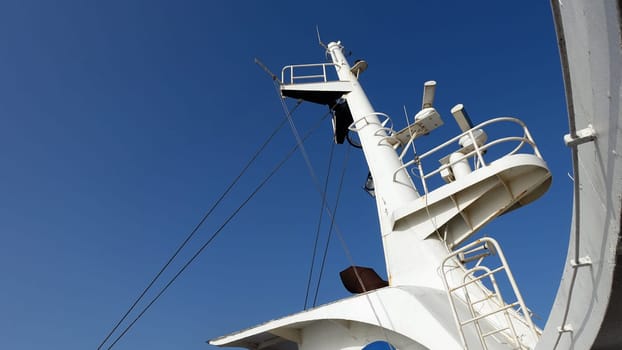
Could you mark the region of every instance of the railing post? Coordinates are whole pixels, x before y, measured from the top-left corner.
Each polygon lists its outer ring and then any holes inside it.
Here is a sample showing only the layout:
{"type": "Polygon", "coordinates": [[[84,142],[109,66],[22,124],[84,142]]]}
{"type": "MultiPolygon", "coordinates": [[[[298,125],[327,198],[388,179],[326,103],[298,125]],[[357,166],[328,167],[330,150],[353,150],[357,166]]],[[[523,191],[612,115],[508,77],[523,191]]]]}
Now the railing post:
{"type": "Polygon", "coordinates": [[[537,146],[537,145],[533,139],[527,127],[523,125],[524,133],[527,138],[531,143],[533,149],[536,156],[542,159],[542,157],[537,146]]]}
{"type": "Polygon", "coordinates": [[[477,155],[479,161],[482,166],[486,166],[486,164],[483,158],[483,156],[480,150],[475,137],[473,134],[472,130],[471,128],[468,132],[472,142],[477,155]]]}
{"type": "Polygon", "coordinates": [[[326,68],[326,64],[322,64],[323,74],[324,82],[327,82],[326,68]]]}

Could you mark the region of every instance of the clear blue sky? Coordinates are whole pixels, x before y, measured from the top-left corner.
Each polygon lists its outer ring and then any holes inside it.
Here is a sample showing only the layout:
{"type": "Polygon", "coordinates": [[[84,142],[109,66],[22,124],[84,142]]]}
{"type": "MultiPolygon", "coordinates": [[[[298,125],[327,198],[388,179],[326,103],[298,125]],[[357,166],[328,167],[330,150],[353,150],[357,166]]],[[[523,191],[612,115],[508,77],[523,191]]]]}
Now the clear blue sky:
{"type": "MultiPolygon", "coordinates": [[[[6,1],[0,4],[0,236],[0,348],[17,350],[42,348],[95,349],[100,341],[284,115],[269,77],[252,62],[256,56],[277,73],[285,64],[322,62],[326,57],[316,41],[315,26],[319,25],[324,41],[341,40],[354,58],[365,58],[370,64],[361,81],[376,109],[394,116],[397,127],[403,126],[403,104],[412,112],[420,105],[422,82],[433,79],[438,82],[436,105],[446,123],[437,141],[458,131],[448,111],[455,103],[464,103],[476,123],[498,115],[514,115],[526,121],[553,173],[554,181],[549,193],[538,202],[498,219],[482,231],[498,239],[505,249],[528,305],[545,321],[557,289],[567,245],[572,201],[569,152],[561,139],[568,129],[557,45],[548,2],[414,2],[170,1],[6,1]]],[[[320,201],[300,154],[296,154],[114,349],[209,349],[206,340],[302,309],[320,201]]],[[[352,149],[337,221],[355,261],[384,273],[374,202],[361,190],[367,171],[360,152],[352,149]]],[[[287,127],[203,228],[181,258],[187,259],[295,142],[287,127]]],[[[349,264],[340,245],[332,241],[319,297],[320,304],[347,296],[337,274],[349,264]]],[[[325,176],[331,131],[328,120],[309,140],[307,148],[318,175],[325,176]]],[[[302,105],[295,114],[298,129],[304,133],[326,110],[322,106],[302,105]]],[[[337,147],[329,200],[333,202],[345,146],[337,147]]]]}

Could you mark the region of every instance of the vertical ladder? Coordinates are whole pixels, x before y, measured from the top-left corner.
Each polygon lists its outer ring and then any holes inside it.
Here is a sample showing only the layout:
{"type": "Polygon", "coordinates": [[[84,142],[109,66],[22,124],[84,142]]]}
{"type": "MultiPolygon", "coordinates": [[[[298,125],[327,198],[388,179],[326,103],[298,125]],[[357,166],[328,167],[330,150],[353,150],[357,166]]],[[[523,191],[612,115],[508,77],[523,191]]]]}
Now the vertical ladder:
{"type": "Polygon", "coordinates": [[[487,338],[491,337],[500,342],[509,342],[513,349],[519,350],[530,349],[529,343],[535,343],[539,337],[539,333],[532,321],[504,255],[499,245],[494,239],[486,237],[471,243],[449,254],[442,263],[442,276],[458,329],[465,349],[469,348],[464,330],[468,327],[473,327],[482,348],[488,349],[487,338]],[[511,287],[515,302],[505,303],[495,275],[504,273],[511,287]],[[483,265],[485,258],[497,255],[501,266],[491,269],[483,265]],[[468,310],[468,314],[459,311],[458,302],[462,302],[468,310]],[[474,263],[472,267],[468,268],[463,264],[474,263]],[[486,287],[485,282],[492,286],[492,291],[486,287]]]}

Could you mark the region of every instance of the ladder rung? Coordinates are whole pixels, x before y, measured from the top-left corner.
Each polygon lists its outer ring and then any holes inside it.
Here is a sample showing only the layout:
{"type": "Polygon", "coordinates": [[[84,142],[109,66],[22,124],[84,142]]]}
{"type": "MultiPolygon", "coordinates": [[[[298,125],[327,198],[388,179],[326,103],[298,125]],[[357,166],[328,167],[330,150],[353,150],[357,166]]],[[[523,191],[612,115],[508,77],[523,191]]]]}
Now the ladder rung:
{"type": "Polygon", "coordinates": [[[519,304],[518,302],[514,302],[514,303],[507,305],[496,310],[490,312],[470,319],[460,324],[462,326],[487,317],[500,312],[514,307],[519,304]]]}
{"type": "Polygon", "coordinates": [[[463,288],[482,279],[494,274],[505,269],[505,266],[501,266],[484,274],[478,276],[456,287],[449,290],[449,292],[453,292],[461,288],[463,288]]]}
{"type": "Polygon", "coordinates": [[[484,298],[470,303],[472,304],[470,305],[475,305],[485,301],[493,300],[492,299],[498,295],[494,294],[491,294],[484,298]]]}
{"type": "MultiPolygon", "coordinates": [[[[483,238],[479,241],[474,242],[452,252],[446,257],[442,264],[443,280],[449,299],[457,326],[461,336],[463,344],[466,348],[465,328],[473,324],[482,346],[487,349],[486,338],[498,334],[503,335],[503,341],[514,350],[527,350],[527,346],[523,344],[514,327],[519,325],[520,335],[529,329],[537,340],[541,334],[533,324],[528,311],[519,312],[516,307],[526,308],[517,288],[501,249],[492,238],[483,238]],[[504,272],[510,283],[516,299],[513,303],[506,304],[503,299],[494,274],[504,272]],[[475,265],[469,269],[462,265],[464,272],[462,281],[448,277],[450,273],[461,266],[460,261],[477,261],[475,265]],[[491,269],[481,263],[492,254],[498,254],[501,261],[501,266],[491,269]],[[455,297],[469,307],[471,319],[463,321],[463,317],[469,317],[458,312],[455,297]],[[483,282],[484,278],[490,278],[485,282],[490,282],[494,290],[489,289],[488,284],[483,282]],[[480,324],[480,321],[491,316],[495,317],[483,321],[488,325],[480,324]],[[450,281],[462,284],[450,286],[450,281]],[[506,322],[501,322],[504,317],[506,322]]],[[[437,172],[448,166],[448,162],[441,161],[442,167],[437,172]]],[[[424,179],[431,175],[421,175],[424,179]]]]}
{"type": "Polygon", "coordinates": [[[464,264],[483,258],[490,256],[492,254],[489,252],[485,252],[475,255],[466,256],[466,255],[461,256],[459,255],[460,262],[463,264],[464,264]]]}
{"type": "Polygon", "coordinates": [[[506,328],[498,329],[494,330],[486,333],[482,335],[483,338],[499,333],[511,329],[508,327],[504,327],[506,328]]]}

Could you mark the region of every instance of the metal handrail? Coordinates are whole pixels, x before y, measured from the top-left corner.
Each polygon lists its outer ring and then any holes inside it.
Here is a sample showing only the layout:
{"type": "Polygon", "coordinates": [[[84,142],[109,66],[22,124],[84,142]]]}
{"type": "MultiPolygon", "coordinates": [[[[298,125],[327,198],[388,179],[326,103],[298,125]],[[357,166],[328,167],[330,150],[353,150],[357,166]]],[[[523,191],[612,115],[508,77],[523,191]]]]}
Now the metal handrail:
{"type": "MultiPolygon", "coordinates": [[[[375,112],[370,114],[364,115],[364,116],[353,121],[348,128],[351,131],[357,132],[364,127],[372,124],[377,125],[388,130],[393,130],[393,124],[392,120],[390,116],[384,113],[380,112],[375,112]],[[361,128],[357,128],[355,125],[362,121],[366,122],[361,128]],[[369,118],[375,116],[378,121],[379,122],[371,121],[370,122],[369,118]],[[384,120],[380,120],[382,117],[384,120]]],[[[375,136],[381,136],[380,134],[375,136]]]]}
{"type": "Polygon", "coordinates": [[[283,67],[281,73],[281,81],[284,84],[294,84],[296,80],[303,80],[320,79],[324,82],[328,82],[327,76],[327,72],[326,67],[330,66],[339,67],[336,63],[317,63],[315,64],[310,64],[288,65],[283,67]],[[322,67],[322,74],[302,75],[297,76],[293,73],[296,68],[313,68],[315,67],[322,67]],[[289,71],[289,80],[287,83],[285,79],[287,71],[289,71]]]}
{"type": "MultiPolygon", "coordinates": [[[[522,311],[522,317],[514,307],[519,306],[523,310],[527,310],[525,304],[503,253],[498,243],[493,239],[488,237],[484,237],[454,251],[445,258],[441,265],[443,280],[458,329],[464,346],[466,346],[466,340],[462,327],[470,323],[475,322],[480,340],[484,346],[485,342],[484,338],[490,335],[502,332],[503,331],[495,332],[482,333],[477,321],[503,311],[506,318],[514,340],[518,342],[519,347],[522,347],[518,336],[511,320],[517,320],[528,328],[534,334],[536,338],[541,334],[534,325],[529,314],[522,311]],[[482,279],[489,277],[493,278],[494,274],[501,271],[505,271],[508,280],[516,298],[515,302],[507,304],[502,300],[489,300],[496,305],[486,313],[477,315],[473,314],[471,319],[464,321],[460,320],[452,294],[459,290],[464,289],[465,296],[466,300],[458,299],[467,303],[472,313],[475,302],[476,304],[484,301],[471,302],[467,288],[470,284],[478,287],[484,295],[488,296],[490,291],[481,284],[482,279]],[[458,255],[465,252],[473,252],[482,249],[478,249],[481,245],[486,245],[493,248],[501,262],[501,266],[492,270],[478,264],[475,268],[466,271],[462,264],[458,264],[465,272],[462,283],[457,286],[450,286],[447,276],[447,273],[453,270],[446,271],[447,262],[454,261],[458,255]],[[476,270],[485,270],[484,274],[477,276],[470,276],[476,270]],[[495,302],[500,301],[501,304],[495,302]]],[[[493,286],[497,295],[501,298],[496,282],[493,281],[493,286]]]]}
{"type": "MultiPolygon", "coordinates": [[[[498,139],[486,144],[478,149],[481,153],[498,144],[514,141],[520,141],[520,144],[513,150],[507,153],[499,158],[500,159],[505,156],[516,154],[519,149],[526,143],[531,145],[535,147],[535,143],[531,142],[531,141],[521,137],[513,137],[511,136],[498,139]]],[[[476,149],[459,158],[432,171],[423,176],[426,179],[437,174],[444,169],[449,167],[465,159],[471,158],[478,153],[476,149]]],[[[481,164],[486,167],[486,163],[483,162],[483,155],[481,164]]],[[[419,157],[419,161],[420,159],[423,157],[419,157]]]]}
{"type": "Polygon", "coordinates": [[[503,266],[496,268],[476,277],[472,277],[468,279],[470,280],[456,287],[449,290],[451,292],[465,287],[473,283],[475,283],[481,280],[505,269],[505,268],[506,267],[503,266]]]}
{"type": "Polygon", "coordinates": [[[400,167],[394,171],[393,180],[396,181],[397,174],[407,168],[414,166],[419,168],[419,176],[422,182],[423,187],[427,189],[426,179],[439,173],[444,170],[465,159],[469,159],[474,158],[481,167],[488,166],[484,158],[484,153],[492,147],[500,144],[512,142],[518,142],[518,145],[508,152],[498,157],[498,159],[517,153],[527,145],[531,146],[534,155],[542,159],[540,152],[527,127],[520,119],[512,117],[499,117],[484,122],[460,134],[405,163],[400,167]],[[473,146],[473,150],[458,158],[444,164],[427,173],[423,170],[422,161],[430,156],[459,142],[464,136],[469,136],[473,146]],[[508,122],[517,124],[523,129],[523,136],[511,136],[499,138],[491,141],[481,146],[478,145],[473,132],[493,124],[503,122],[508,122]]]}
{"type": "Polygon", "coordinates": [[[518,301],[515,302],[511,304],[508,304],[500,308],[484,314],[479,315],[470,319],[460,323],[461,326],[463,326],[488,317],[490,316],[509,309],[514,308],[514,307],[519,305],[518,301]]]}

